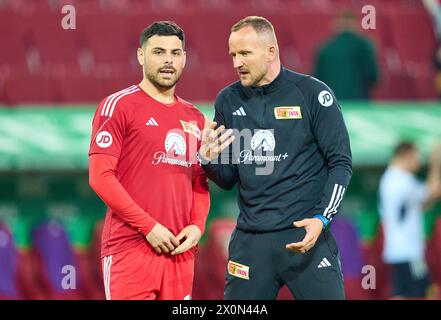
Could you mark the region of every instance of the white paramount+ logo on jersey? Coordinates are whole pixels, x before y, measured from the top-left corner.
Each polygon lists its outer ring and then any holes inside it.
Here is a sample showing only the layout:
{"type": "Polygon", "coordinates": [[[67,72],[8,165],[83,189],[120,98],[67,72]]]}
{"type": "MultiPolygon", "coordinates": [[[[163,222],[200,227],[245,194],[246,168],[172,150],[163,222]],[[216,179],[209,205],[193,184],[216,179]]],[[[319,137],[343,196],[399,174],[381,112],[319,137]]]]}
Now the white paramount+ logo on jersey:
{"type": "Polygon", "coordinates": [[[186,144],[185,140],[180,134],[172,132],[168,134],[165,140],[165,148],[167,152],[167,153],[171,153],[176,156],[181,155],[185,155],[186,153],[186,144]]]}
{"type": "Polygon", "coordinates": [[[274,155],[274,153],[276,142],[273,133],[269,130],[259,130],[252,136],[251,141],[251,150],[246,149],[241,151],[238,158],[239,163],[251,162],[254,161],[258,163],[267,162],[279,162],[286,159],[289,156],[286,152],[283,154],[274,155]]]}
{"type": "Polygon", "coordinates": [[[154,154],[152,164],[157,165],[161,163],[173,165],[177,165],[187,167],[191,167],[192,163],[186,160],[187,145],[184,137],[180,134],[176,132],[171,132],[167,134],[164,144],[165,151],[159,151],[154,154]]]}

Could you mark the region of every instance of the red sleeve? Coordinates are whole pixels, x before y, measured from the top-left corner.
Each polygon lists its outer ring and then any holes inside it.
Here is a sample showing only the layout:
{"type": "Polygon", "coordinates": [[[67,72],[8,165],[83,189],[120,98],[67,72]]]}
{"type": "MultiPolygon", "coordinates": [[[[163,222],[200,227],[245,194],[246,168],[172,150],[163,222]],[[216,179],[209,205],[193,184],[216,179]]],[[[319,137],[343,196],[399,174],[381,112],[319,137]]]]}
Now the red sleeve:
{"type": "Polygon", "coordinates": [[[112,96],[110,96],[101,102],[96,111],[92,123],[92,134],[90,143],[89,154],[107,154],[119,158],[125,134],[129,121],[127,113],[119,101],[112,101],[112,96]]]}
{"type": "Polygon", "coordinates": [[[210,198],[208,184],[208,179],[206,175],[204,170],[200,167],[199,163],[194,165],[193,178],[193,202],[191,214],[191,220],[190,224],[196,225],[200,229],[203,235],[205,230],[205,226],[210,206],[210,198]]]}
{"type": "Polygon", "coordinates": [[[113,156],[104,154],[92,154],[89,159],[89,183],[92,188],[108,207],[130,225],[135,228],[144,235],[148,234],[157,222],[151,216],[136,204],[120,183],[115,176],[115,173],[118,162],[117,158],[113,156]]]}

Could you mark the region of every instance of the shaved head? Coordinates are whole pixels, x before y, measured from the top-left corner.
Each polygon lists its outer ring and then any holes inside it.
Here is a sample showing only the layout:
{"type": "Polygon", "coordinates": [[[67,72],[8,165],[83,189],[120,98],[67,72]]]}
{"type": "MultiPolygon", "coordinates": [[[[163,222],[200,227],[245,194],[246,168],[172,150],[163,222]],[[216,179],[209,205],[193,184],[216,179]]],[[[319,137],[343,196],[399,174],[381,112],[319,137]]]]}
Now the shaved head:
{"type": "Polygon", "coordinates": [[[251,28],[255,31],[259,38],[267,44],[273,44],[277,45],[277,42],[273,25],[266,18],[258,16],[249,16],[242,19],[235,24],[231,29],[231,33],[236,32],[244,28],[251,28]]]}

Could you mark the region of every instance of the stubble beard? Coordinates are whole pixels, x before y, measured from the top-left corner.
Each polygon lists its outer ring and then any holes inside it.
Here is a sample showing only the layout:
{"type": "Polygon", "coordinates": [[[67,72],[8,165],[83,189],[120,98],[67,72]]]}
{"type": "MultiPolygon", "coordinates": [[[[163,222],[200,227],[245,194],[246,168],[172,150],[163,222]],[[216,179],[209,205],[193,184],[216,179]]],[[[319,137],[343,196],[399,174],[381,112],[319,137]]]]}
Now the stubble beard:
{"type": "Polygon", "coordinates": [[[175,77],[170,80],[164,80],[160,78],[161,76],[159,70],[158,70],[153,73],[145,72],[145,77],[156,87],[160,89],[170,89],[174,87],[176,85],[180,78],[181,74],[178,74],[176,70],[174,76],[175,77]]]}

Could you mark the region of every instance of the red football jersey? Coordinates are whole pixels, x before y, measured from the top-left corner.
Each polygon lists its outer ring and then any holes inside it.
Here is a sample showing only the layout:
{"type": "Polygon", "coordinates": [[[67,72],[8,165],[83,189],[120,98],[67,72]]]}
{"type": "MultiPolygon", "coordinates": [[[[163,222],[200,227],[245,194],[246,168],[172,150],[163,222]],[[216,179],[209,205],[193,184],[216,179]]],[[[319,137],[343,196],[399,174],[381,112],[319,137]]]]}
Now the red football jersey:
{"type": "MultiPolygon", "coordinates": [[[[176,235],[190,223],[190,215],[192,207],[192,178],[202,171],[196,157],[204,122],[204,116],[196,107],[176,96],[174,103],[168,105],[159,102],[151,97],[138,86],[133,86],[109,96],[101,102],[95,113],[89,154],[106,154],[119,158],[115,176],[137,205],[176,235]]],[[[125,221],[108,207],[102,238],[102,256],[107,256],[137,245],[145,240],[145,236],[125,221]]]]}

